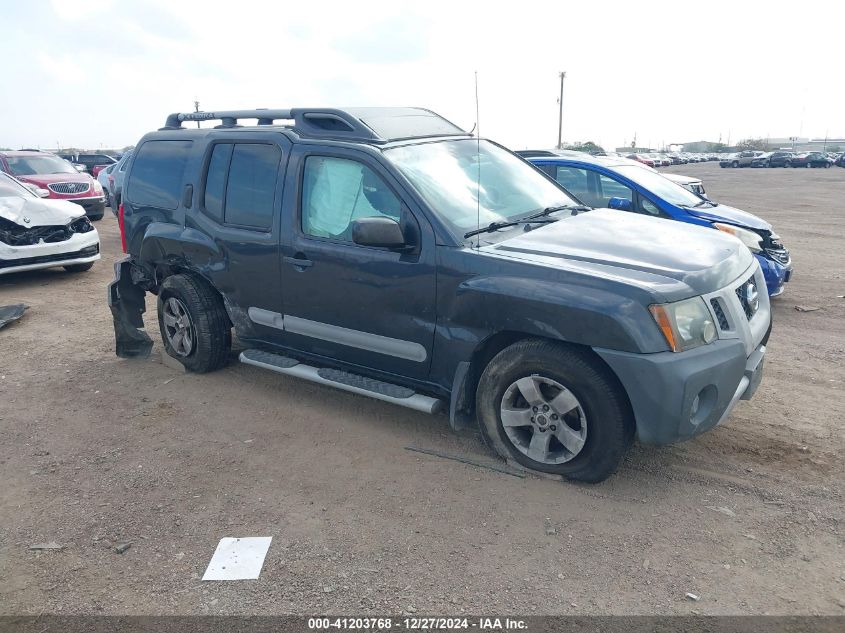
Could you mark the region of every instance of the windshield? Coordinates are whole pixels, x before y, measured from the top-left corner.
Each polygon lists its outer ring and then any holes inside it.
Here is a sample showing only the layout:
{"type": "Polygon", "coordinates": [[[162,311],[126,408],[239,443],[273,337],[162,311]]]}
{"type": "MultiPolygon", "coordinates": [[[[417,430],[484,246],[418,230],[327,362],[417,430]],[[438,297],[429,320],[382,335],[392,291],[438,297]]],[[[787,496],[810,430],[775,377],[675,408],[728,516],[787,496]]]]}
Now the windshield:
{"type": "Polygon", "coordinates": [[[402,171],[433,210],[459,234],[491,223],[518,219],[549,207],[579,204],[538,171],[509,152],[487,141],[466,139],[404,146],[386,150],[385,155],[402,171]]]}
{"type": "Polygon", "coordinates": [[[73,165],[57,156],[39,155],[32,155],[28,156],[8,156],[7,160],[10,172],[16,176],[23,176],[45,174],[70,173],[77,173],[73,165]]]}
{"type": "Polygon", "coordinates": [[[35,195],[28,189],[12,178],[4,174],[0,173],[0,198],[5,197],[35,197],[35,195]]]}
{"type": "Polygon", "coordinates": [[[702,204],[702,199],[688,190],[663,176],[659,172],[643,169],[637,166],[622,165],[615,168],[618,173],[638,184],[650,192],[672,204],[679,206],[695,206],[702,204]]]}

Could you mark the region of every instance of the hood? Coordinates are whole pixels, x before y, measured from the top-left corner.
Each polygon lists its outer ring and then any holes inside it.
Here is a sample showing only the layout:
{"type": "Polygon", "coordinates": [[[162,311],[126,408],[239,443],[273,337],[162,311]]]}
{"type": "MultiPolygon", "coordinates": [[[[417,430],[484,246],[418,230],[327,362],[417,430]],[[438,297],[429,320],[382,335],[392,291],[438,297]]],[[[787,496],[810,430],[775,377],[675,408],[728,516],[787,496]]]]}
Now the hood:
{"type": "Polygon", "coordinates": [[[750,213],[718,203],[717,206],[709,208],[691,209],[693,208],[686,209],[687,212],[696,217],[715,222],[724,222],[738,226],[753,229],[771,231],[772,227],[769,223],[750,213]]]}
{"type": "Polygon", "coordinates": [[[62,182],[86,182],[90,184],[94,180],[90,175],[78,172],[74,173],[44,174],[36,174],[15,176],[18,180],[46,187],[47,184],[62,182]]]}
{"type": "Polygon", "coordinates": [[[0,197],[0,216],[21,226],[27,227],[64,225],[86,214],[84,208],[70,201],[19,197],[0,197]],[[23,218],[29,218],[30,222],[25,222],[23,218]]]}
{"type": "Polygon", "coordinates": [[[527,232],[512,228],[514,237],[483,248],[481,251],[543,265],[579,271],[592,275],[608,277],[661,294],[667,300],[675,300],[720,289],[740,276],[752,263],[752,254],[738,239],[713,229],[607,209],[598,209],[543,226],[527,232]]]}

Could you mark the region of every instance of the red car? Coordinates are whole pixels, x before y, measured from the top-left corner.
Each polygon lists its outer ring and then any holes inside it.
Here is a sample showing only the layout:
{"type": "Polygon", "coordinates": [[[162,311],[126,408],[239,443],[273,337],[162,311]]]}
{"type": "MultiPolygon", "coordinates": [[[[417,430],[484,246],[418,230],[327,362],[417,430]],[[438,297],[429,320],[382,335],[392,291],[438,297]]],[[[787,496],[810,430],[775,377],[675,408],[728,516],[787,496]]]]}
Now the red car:
{"type": "Polygon", "coordinates": [[[98,220],[103,217],[105,206],[103,187],[88,174],[78,172],[71,163],[51,153],[36,151],[21,150],[0,152],[0,170],[11,175],[20,181],[33,185],[47,192],[41,196],[53,199],[67,200],[81,205],[91,220],[98,220]]]}
{"type": "Polygon", "coordinates": [[[628,159],[634,160],[641,163],[646,165],[649,167],[655,167],[655,161],[650,158],[637,153],[632,153],[627,156],[628,159]]]}

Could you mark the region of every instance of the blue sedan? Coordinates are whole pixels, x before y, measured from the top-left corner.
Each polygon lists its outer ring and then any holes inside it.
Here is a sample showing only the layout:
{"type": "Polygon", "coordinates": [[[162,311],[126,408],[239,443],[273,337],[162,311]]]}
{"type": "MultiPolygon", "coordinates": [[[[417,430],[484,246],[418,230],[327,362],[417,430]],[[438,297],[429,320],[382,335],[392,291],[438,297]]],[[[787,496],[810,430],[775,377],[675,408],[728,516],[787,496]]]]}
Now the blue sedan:
{"type": "Polygon", "coordinates": [[[593,157],[586,154],[582,157],[554,155],[550,152],[525,152],[526,158],[558,182],[588,206],[612,208],[714,228],[731,234],[739,239],[754,253],[762,268],[770,297],[781,294],[792,273],[792,265],[789,253],[773,230],[771,225],[755,215],[704,198],[669,180],[656,171],[622,159],[593,157]]]}

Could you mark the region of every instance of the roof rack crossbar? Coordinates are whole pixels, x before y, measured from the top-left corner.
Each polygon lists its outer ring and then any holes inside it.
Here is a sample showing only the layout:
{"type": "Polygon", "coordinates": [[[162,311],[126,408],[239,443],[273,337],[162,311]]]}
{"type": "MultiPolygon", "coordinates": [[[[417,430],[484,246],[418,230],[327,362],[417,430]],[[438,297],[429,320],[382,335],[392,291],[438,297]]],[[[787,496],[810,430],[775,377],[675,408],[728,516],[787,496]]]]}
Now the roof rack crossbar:
{"type": "Polygon", "coordinates": [[[292,111],[281,109],[254,109],[252,110],[235,110],[229,111],[173,113],[167,117],[164,129],[180,129],[183,121],[199,121],[220,120],[222,124],[218,127],[237,127],[239,119],[257,119],[259,125],[271,125],[277,120],[293,119],[292,111]]]}
{"type": "Polygon", "coordinates": [[[278,120],[293,120],[293,129],[311,136],[325,136],[330,137],[343,136],[369,140],[379,140],[378,136],[355,117],[341,110],[332,108],[296,108],[294,109],[267,109],[174,113],[168,116],[163,130],[181,129],[184,121],[207,121],[218,120],[222,123],[215,128],[229,128],[240,127],[239,123],[240,119],[256,119],[259,126],[272,125],[278,120]]]}

